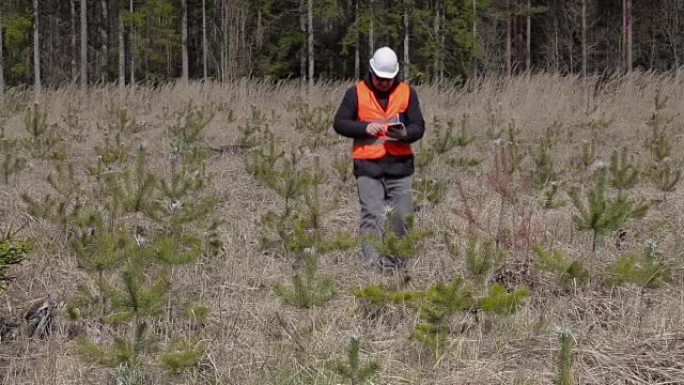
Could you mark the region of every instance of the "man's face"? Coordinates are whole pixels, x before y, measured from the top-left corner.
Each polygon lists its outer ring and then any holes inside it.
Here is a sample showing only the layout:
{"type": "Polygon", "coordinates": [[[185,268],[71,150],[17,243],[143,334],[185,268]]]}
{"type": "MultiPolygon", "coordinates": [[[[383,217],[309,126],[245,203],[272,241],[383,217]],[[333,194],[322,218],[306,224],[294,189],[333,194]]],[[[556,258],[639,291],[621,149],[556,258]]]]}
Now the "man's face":
{"type": "Polygon", "coordinates": [[[376,89],[383,92],[388,91],[391,87],[393,83],[394,79],[381,78],[372,73],[372,77],[371,75],[373,85],[376,89]]]}

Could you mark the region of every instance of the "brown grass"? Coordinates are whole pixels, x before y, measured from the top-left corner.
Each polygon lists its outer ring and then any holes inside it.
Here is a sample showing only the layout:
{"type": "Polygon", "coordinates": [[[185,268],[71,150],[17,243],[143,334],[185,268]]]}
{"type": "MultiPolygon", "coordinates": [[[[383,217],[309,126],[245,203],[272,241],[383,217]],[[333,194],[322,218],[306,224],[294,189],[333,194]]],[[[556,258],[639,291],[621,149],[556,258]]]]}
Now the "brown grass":
{"type": "MultiPolygon", "coordinates": [[[[377,318],[368,317],[348,289],[388,279],[363,269],[355,252],[327,254],[320,263],[322,273],[335,278],[339,292],[325,308],[298,310],[282,304],[272,291],[273,283],[290,280],[293,261],[260,249],[260,216],[282,204],[273,192],[259,185],[245,170],[241,154],[228,152],[213,157],[209,168],[215,175],[209,190],[220,199],[219,216],[227,221],[220,234],[225,247],[219,256],[176,271],[175,291],[195,293],[213,312],[201,333],[206,348],[202,383],[241,384],[292,384],[318,372],[323,383],[341,383],[324,365],[330,358],[342,358],[349,334],[359,334],[366,351],[382,364],[382,384],[549,384],[554,380],[559,343],[555,327],[569,326],[576,340],[574,373],[577,384],[684,384],[684,279],[681,268],[684,233],[682,187],[669,195],[667,202],[653,207],[645,219],[628,224],[628,250],[616,250],[610,235],[600,240],[592,285],[565,294],[548,274],[531,274],[535,282],[525,306],[513,317],[487,317],[480,324],[464,313],[455,320],[465,332],[453,334],[449,348],[437,358],[410,337],[417,316],[404,308],[390,309],[377,318]],[[661,252],[676,266],[673,280],[664,288],[642,291],[630,286],[612,290],[601,285],[600,268],[625,252],[640,250],[645,239],[657,239],[661,252]]],[[[564,191],[558,195],[567,205],[551,210],[540,209],[541,193],[529,185],[530,156],[522,163],[523,171],[511,181],[516,203],[500,211],[501,197],[486,180],[494,159],[494,147],[485,135],[493,116],[505,125],[515,120],[523,147],[532,145],[554,122],[563,123],[554,155],[559,169],[568,169],[583,140],[589,139],[591,122],[609,121],[607,128],[596,130],[600,157],[607,162],[612,151],[626,145],[643,162],[649,157],[643,145],[657,90],[669,97],[665,114],[684,114],[684,75],[635,73],[627,77],[603,80],[539,74],[507,80],[485,80],[471,92],[448,85],[417,86],[427,124],[426,147],[432,136],[429,126],[434,117],[458,122],[465,113],[476,143],[441,157],[428,169],[429,177],[450,181],[446,200],[435,207],[423,207],[416,217],[420,227],[452,231],[458,244],[472,231],[489,238],[501,223],[508,228],[509,257],[503,268],[532,258],[528,245],[535,240],[575,258],[591,256],[590,236],[576,231],[570,218],[574,210],[564,191]],[[446,158],[467,154],[482,159],[482,165],[468,169],[447,168],[446,158]]],[[[243,81],[226,84],[173,84],[152,88],[97,88],[85,92],[67,88],[47,92],[37,98],[68,140],[80,129],[86,140],[69,145],[69,159],[80,168],[94,161],[93,147],[100,144],[109,106],[122,107],[146,128],[130,141],[144,143],[154,156],[150,166],[163,171],[168,150],[165,127],[173,121],[175,113],[191,103],[219,111],[206,130],[206,141],[214,146],[235,145],[253,104],[269,116],[271,129],[282,139],[285,148],[302,140],[293,130],[294,114],[285,108],[287,102],[306,95],[306,89],[295,84],[243,81]],[[79,128],[63,128],[67,113],[78,115],[79,128]],[[227,123],[228,110],[232,109],[237,121],[227,123]]],[[[44,179],[51,168],[49,161],[33,159],[30,168],[7,185],[0,185],[0,214],[3,230],[11,224],[29,223],[22,235],[34,238],[37,247],[24,264],[12,271],[18,277],[1,296],[0,316],[19,319],[33,299],[55,292],[65,302],[80,282],[89,283],[88,275],[78,270],[61,233],[51,225],[28,215],[19,195],[24,192],[39,198],[50,191],[44,179]]],[[[0,343],[0,378],[4,384],[90,384],[111,382],[111,373],[80,360],[68,335],[66,320],[48,340],[26,338],[0,343]]],[[[342,185],[331,166],[335,155],[350,152],[347,140],[317,151],[329,173],[323,196],[329,211],[324,215],[328,231],[356,229],[358,210],[353,179],[342,185]]],[[[439,236],[429,239],[410,265],[411,287],[421,288],[465,270],[462,261],[451,259],[439,236]]],[[[349,83],[319,83],[308,98],[314,106],[337,105],[349,83]]],[[[23,137],[23,108],[16,109],[4,122],[8,136],[23,137]]],[[[683,125],[677,118],[672,125],[675,160],[681,162],[683,125]]],[[[661,196],[645,181],[629,194],[649,198],[661,196]]],[[[565,171],[566,186],[579,185],[588,177],[565,171]]],[[[189,378],[169,378],[152,376],[152,383],[188,383],[189,378]]]]}

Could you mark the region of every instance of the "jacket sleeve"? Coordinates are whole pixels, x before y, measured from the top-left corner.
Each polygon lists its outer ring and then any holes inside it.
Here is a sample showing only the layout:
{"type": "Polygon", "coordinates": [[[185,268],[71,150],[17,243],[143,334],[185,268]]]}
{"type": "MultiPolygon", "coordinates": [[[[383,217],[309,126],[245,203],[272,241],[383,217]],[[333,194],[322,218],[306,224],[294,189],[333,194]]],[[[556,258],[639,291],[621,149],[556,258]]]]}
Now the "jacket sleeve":
{"type": "Polygon", "coordinates": [[[333,129],[340,135],[351,138],[363,138],[368,137],[366,130],[367,122],[359,121],[357,119],[358,111],[356,90],[355,86],[348,88],[345,94],[341,104],[338,109],[334,118],[333,129]]]}
{"type": "Polygon", "coordinates": [[[410,94],[409,105],[405,113],[407,134],[405,138],[400,141],[405,143],[412,143],[418,141],[423,137],[425,130],[425,124],[420,105],[417,93],[412,86],[410,89],[410,94]]]}

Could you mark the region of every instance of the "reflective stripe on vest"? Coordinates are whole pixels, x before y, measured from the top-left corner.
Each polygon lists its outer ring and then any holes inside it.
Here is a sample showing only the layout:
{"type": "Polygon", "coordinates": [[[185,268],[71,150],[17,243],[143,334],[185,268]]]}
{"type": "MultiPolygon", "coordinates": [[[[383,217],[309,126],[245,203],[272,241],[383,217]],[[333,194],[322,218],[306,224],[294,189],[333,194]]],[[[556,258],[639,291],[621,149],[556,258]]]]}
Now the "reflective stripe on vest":
{"type": "Polygon", "coordinates": [[[361,80],[356,87],[358,104],[357,107],[357,119],[361,121],[382,123],[384,127],[383,131],[377,137],[359,138],[354,140],[353,151],[353,159],[377,159],[382,157],[386,154],[398,156],[403,155],[410,155],[413,153],[410,145],[386,138],[386,127],[388,123],[399,122],[399,115],[407,110],[409,102],[410,92],[410,87],[405,83],[401,81],[389,96],[387,106],[384,110],[377,100],[372,90],[361,80]]]}

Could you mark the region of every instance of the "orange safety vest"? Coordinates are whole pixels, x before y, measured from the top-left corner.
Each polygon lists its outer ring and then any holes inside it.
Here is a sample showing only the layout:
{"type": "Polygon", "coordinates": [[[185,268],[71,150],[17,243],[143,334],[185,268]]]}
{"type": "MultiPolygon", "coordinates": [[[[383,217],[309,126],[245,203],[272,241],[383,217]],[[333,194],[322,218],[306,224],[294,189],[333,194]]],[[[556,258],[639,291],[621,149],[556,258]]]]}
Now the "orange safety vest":
{"type": "Polygon", "coordinates": [[[384,124],[385,128],[378,136],[369,138],[358,138],[354,139],[353,148],[353,159],[377,159],[382,157],[386,154],[398,156],[413,154],[410,144],[401,143],[386,136],[386,128],[389,123],[394,123],[399,121],[399,114],[404,113],[408,108],[410,93],[410,88],[408,84],[400,82],[390,95],[386,109],[383,109],[377,100],[372,90],[367,86],[365,82],[361,81],[356,85],[357,99],[357,117],[358,121],[377,122],[384,124]]]}

